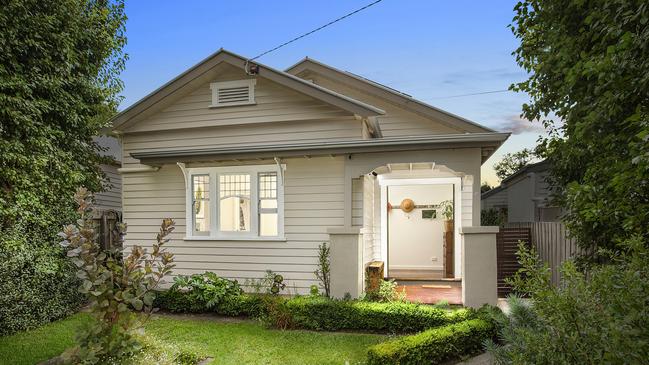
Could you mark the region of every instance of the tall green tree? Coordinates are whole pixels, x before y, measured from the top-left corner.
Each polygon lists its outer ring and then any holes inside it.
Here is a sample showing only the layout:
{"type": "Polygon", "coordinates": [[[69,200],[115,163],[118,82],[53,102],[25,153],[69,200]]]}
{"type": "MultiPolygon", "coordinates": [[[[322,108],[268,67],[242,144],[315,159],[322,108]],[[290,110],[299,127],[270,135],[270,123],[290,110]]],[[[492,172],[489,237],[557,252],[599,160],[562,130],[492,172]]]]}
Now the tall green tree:
{"type": "Polygon", "coordinates": [[[597,0],[593,1],[573,0],[524,0],[515,5],[515,15],[511,28],[521,43],[514,53],[518,62],[531,76],[525,81],[512,85],[512,89],[528,93],[532,100],[523,107],[523,118],[544,122],[551,136],[543,141],[540,151],[551,163],[553,184],[558,190],[557,200],[566,208],[565,222],[582,247],[620,249],[620,243],[637,234],[647,243],[649,236],[649,2],[641,0],[597,0]]]}
{"type": "Polygon", "coordinates": [[[118,77],[126,58],[122,51],[125,41],[125,16],[123,0],[0,0],[0,306],[0,334],[36,325],[66,314],[79,300],[71,270],[58,245],[57,233],[64,222],[73,221],[75,214],[72,198],[78,185],[95,191],[101,190],[100,149],[93,141],[116,108],[122,84],[118,77]]]}
{"type": "Polygon", "coordinates": [[[494,164],[494,169],[497,176],[501,181],[505,179],[513,174],[517,171],[524,167],[532,161],[535,157],[534,151],[526,148],[520,151],[512,153],[508,153],[504,155],[502,159],[498,162],[494,164]]]}

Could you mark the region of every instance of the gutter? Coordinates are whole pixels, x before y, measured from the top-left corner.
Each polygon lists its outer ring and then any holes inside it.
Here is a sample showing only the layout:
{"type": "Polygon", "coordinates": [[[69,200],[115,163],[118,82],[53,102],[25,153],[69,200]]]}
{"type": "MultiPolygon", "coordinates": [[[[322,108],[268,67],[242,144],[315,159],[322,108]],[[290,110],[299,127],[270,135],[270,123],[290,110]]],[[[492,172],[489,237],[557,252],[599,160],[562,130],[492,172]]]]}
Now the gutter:
{"type": "Polygon", "coordinates": [[[242,146],[201,149],[171,150],[136,152],[130,153],[131,157],[139,160],[143,163],[153,163],[153,164],[190,161],[207,161],[219,159],[232,159],[236,157],[261,158],[289,157],[294,156],[344,154],[368,152],[381,152],[470,147],[498,147],[509,137],[510,133],[467,133],[463,134],[430,135],[422,136],[383,138],[326,142],[319,142],[249,146],[242,146]]]}
{"type": "Polygon", "coordinates": [[[121,174],[129,173],[148,172],[157,172],[160,168],[161,167],[151,166],[142,166],[144,167],[123,168],[119,168],[118,167],[117,172],[121,174]]]}

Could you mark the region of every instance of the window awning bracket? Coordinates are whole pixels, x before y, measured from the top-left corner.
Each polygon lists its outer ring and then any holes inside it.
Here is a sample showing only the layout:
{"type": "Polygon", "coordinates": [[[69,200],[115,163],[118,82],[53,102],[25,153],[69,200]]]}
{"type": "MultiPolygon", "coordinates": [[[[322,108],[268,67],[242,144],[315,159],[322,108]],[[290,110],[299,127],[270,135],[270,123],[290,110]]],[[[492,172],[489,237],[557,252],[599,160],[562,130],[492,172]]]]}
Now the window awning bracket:
{"type": "Polygon", "coordinates": [[[278,168],[280,175],[282,186],[284,186],[284,169],[281,162],[281,159],[277,157],[274,157],[274,160],[278,167],[278,168]]]}

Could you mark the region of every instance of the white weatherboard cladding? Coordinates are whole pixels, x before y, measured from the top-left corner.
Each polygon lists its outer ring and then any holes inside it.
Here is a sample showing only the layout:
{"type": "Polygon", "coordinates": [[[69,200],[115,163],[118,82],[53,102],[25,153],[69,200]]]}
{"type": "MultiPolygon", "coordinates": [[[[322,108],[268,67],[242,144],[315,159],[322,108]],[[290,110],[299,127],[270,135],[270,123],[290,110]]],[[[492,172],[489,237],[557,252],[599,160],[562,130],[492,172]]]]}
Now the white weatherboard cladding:
{"type": "Polygon", "coordinates": [[[286,279],[290,290],[296,289],[301,293],[307,293],[310,285],[318,284],[313,274],[316,269],[318,244],[328,241],[327,227],[343,226],[343,182],[344,162],[343,157],[310,158],[286,159],[285,184],[285,231],[286,241],[219,241],[183,240],[186,231],[185,190],[182,172],[177,165],[165,165],[157,172],[132,173],[123,175],[124,197],[124,218],[128,225],[125,245],[127,251],[132,244],[151,245],[159,228],[162,218],[171,217],[178,223],[168,245],[170,252],[175,254],[176,267],[173,274],[190,274],[213,271],[222,276],[238,280],[242,283],[248,278],[262,278],[268,269],[282,273],[286,279]]]}
{"type": "MultiPolygon", "coordinates": [[[[209,88],[215,83],[235,81],[247,76],[243,71],[232,67],[224,67],[222,72],[210,80],[196,86],[196,88],[177,98],[174,102],[155,113],[139,121],[128,128],[125,132],[153,132],[167,130],[176,130],[190,128],[201,128],[221,126],[246,126],[250,124],[263,124],[279,122],[316,120],[328,120],[344,117],[353,119],[353,114],[260,77],[255,79],[253,104],[211,108],[214,89],[209,88]]],[[[354,123],[360,137],[360,123],[354,123]]],[[[260,126],[254,126],[253,129],[264,129],[260,126]]]]}

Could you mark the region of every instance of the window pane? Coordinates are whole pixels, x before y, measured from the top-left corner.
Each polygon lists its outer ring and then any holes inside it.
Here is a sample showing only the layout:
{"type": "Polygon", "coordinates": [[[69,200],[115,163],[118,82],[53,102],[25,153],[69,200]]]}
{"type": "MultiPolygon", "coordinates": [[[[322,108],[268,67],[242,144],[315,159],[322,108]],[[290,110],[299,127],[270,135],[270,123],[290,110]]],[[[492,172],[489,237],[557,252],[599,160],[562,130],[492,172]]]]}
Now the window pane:
{"type": "Polygon", "coordinates": [[[229,175],[220,175],[219,180],[219,190],[220,202],[219,211],[220,231],[250,231],[251,204],[250,203],[250,174],[231,174],[229,175]]]}
{"type": "Polygon", "coordinates": [[[278,236],[278,213],[260,213],[260,236],[278,236]]]}
{"type": "Polygon", "coordinates": [[[272,199],[277,198],[277,173],[261,173],[259,176],[259,195],[260,199],[264,199],[268,198],[272,199]]]}
{"type": "Polygon", "coordinates": [[[278,236],[278,211],[277,188],[277,173],[271,172],[259,174],[259,232],[260,236],[278,236]]]}
{"type": "Polygon", "coordinates": [[[263,209],[271,209],[276,210],[278,206],[277,200],[275,199],[264,199],[260,201],[260,208],[263,209]]]}
{"type": "Polygon", "coordinates": [[[197,175],[192,176],[193,214],[194,232],[210,232],[210,215],[209,198],[210,194],[209,187],[209,175],[197,175]]]}

